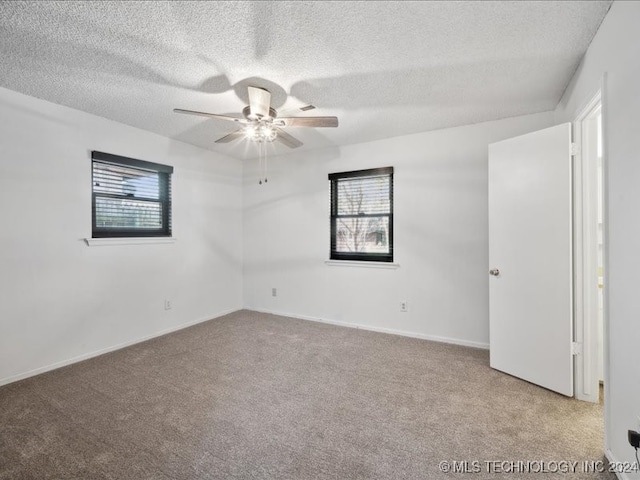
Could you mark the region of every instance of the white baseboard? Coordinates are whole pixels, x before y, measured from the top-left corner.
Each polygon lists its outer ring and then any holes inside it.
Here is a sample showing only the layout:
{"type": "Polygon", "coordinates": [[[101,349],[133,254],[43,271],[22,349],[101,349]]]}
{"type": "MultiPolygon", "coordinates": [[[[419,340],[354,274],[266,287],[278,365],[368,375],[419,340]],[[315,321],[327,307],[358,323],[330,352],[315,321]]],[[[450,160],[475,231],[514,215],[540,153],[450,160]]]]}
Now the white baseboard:
{"type": "Polygon", "coordinates": [[[264,309],[245,307],[245,309],[265,313],[305,320],[347,327],[402,336],[444,343],[483,349],[488,350],[490,345],[485,343],[432,335],[418,333],[381,327],[372,326],[322,318],[264,309]]]}
{"type": "MultiPolygon", "coordinates": [[[[241,309],[231,309],[207,317],[188,322],[142,337],[84,354],[8,377],[0,379],[0,386],[21,380],[85,360],[139,343],[210,320],[235,312],[241,309]]],[[[346,327],[427,340],[476,348],[485,349],[489,348],[488,344],[452,338],[416,333],[393,329],[346,322],[309,316],[256,308],[245,307],[245,309],[271,314],[346,327]]]]}
{"type": "Polygon", "coordinates": [[[241,310],[239,309],[231,309],[203,318],[201,318],[159,331],[149,335],[84,354],[58,362],[5,378],[0,379],[0,386],[15,382],[21,380],[69,365],[95,357],[161,336],[210,320],[241,310]]]}
{"type": "MultiPolygon", "coordinates": [[[[613,454],[610,449],[606,448],[605,449],[604,454],[608,461],[613,464],[622,464],[616,458],[613,454]]],[[[622,472],[614,472],[617,478],[621,480],[630,480],[629,476],[626,473],[622,472]]]]}

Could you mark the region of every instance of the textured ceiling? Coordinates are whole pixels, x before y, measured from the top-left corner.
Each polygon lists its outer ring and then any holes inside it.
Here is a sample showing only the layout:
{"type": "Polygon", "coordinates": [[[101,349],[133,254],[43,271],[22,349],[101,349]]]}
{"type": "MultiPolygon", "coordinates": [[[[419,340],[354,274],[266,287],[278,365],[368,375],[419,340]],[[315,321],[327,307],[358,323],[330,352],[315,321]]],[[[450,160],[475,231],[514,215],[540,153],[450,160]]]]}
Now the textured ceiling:
{"type": "MultiPolygon", "coordinates": [[[[286,129],[306,144],[298,150],[355,143],[554,109],[610,5],[611,1],[471,2],[140,2],[0,1],[0,86],[101,116],[238,158],[255,157],[258,151],[245,140],[230,144],[214,144],[215,139],[235,129],[234,123],[172,113],[173,107],[227,114],[238,114],[247,103],[246,85],[262,86],[272,92],[274,107],[281,112],[311,103],[318,109],[298,115],[337,115],[341,121],[338,129],[286,129]]],[[[275,154],[289,151],[284,145],[276,144],[275,154]]]]}

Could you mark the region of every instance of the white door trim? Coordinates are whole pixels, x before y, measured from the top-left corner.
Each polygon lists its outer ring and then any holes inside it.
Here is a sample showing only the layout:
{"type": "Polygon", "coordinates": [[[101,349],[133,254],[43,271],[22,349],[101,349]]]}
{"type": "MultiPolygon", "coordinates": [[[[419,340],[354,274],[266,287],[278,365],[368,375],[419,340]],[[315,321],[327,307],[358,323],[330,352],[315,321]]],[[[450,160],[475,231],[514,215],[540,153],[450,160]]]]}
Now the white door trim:
{"type": "Polygon", "coordinates": [[[600,89],[601,97],[602,119],[601,127],[602,131],[602,175],[603,243],[603,258],[604,278],[603,301],[603,315],[604,337],[603,345],[604,363],[603,367],[604,381],[604,443],[605,451],[609,450],[608,428],[611,423],[611,402],[609,401],[611,388],[610,362],[609,357],[610,346],[609,341],[609,246],[608,211],[609,196],[608,183],[608,114],[607,73],[604,71],[601,81],[600,89]]]}
{"type": "Polygon", "coordinates": [[[573,138],[576,148],[573,160],[574,172],[574,261],[574,341],[581,346],[580,353],[576,355],[574,364],[575,374],[575,397],[581,401],[599,402],[598,369],[598,343],[597,320],[598,316],[597,243],[598,227],[597,222],[598,195],[597,174],[597,162],[589,150],[593,144],[590,140],[587,124],[601,108],[601,94],[599,90],[577,116],[573,124],[573,138]]]}
{"type": "MultiPolygon", "coordinates": [[[[604,452],[610,452],[609,429],[611,422],[611,402],[609,401],[612,381],[610,371],[609,350],[610,352],[609,337],[610,324],[609,319],[609,249],[608,208],[609,199],[608,182],[608,97],[607,90],[608,84],[606,71],[601,78],[599,89],[585,106],[576,114],[576,122],[585,116],[593,107],[594,101],[599,94],[600,99],[602,120],[601,126],[602,132],[602,199],[603,219],[602,232],[604,245],[603,250],[604,284],[603,296],[604,300],[603,311],[604,340],[603,344],[604,408],[604,452]]],[[[576,294],[578,290],[578,285],[582,285],[582,280],[577,273],[582,273],[576,270],[575,275],[576,294]]],[[[575,316],[576,327],[584,320],[584,316],[575,316]]],[[[576,361],[576,379],[583,377],[583,372],[578,372],[579,365],[576,361]]],[[[578,219],[583,212],[579,210],[574,210],[574,219],[578,219]]],[[[592,355],[596,352],[587,350],[584,355],[592,355]]],[[[581,245],[578,238],[575,245],[581,245]]],[[[581,182],[575,182],[574,185],[581,185],[581,182]]],[[[578,386],[576,382],[576,391],[578,391],[578,386]]]]}

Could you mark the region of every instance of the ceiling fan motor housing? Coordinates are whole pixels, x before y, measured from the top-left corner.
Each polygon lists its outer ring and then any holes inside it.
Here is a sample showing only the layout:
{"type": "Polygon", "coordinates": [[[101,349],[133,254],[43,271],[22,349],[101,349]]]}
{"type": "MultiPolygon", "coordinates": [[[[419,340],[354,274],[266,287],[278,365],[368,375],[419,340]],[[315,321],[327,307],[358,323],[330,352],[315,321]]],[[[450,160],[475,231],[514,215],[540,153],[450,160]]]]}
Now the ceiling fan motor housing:
{"type": "Polygon", "coordinates": [[[269,109],[269,113],[268,117],[257,115],[252,115],[251,112],[250,106],[246,106],[245,108],[244,106],[242,113],[245,118],[249,120],[264,120],[268,119],[272,120],[276,118],[277,116],[277,111],[271,107],[269,109]]]}

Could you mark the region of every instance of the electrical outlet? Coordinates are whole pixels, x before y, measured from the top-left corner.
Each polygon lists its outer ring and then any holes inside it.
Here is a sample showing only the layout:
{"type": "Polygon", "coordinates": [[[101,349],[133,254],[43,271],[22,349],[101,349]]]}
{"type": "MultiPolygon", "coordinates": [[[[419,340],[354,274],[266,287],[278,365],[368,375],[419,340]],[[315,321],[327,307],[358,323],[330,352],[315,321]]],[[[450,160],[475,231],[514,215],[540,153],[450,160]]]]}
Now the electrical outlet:
{"type": "Polygon", "coordinates": [[[172,309],[172,304],[171,300],[165,300],[164,303],[164,308],[165,310],[169,310],[172,309]]]}
{"type": "Polygon", "coordinates": [[[274,286],[274,288],[272,288],[272,297],[276,297],[277,295],[277,290],[274,286]]]}
{"type": "Polygon", "coordinates": [[[400,304],[400,311],[403,312],[407,312],[408,310],[408,305],[407,301],[401,301],[400,304]]]}

